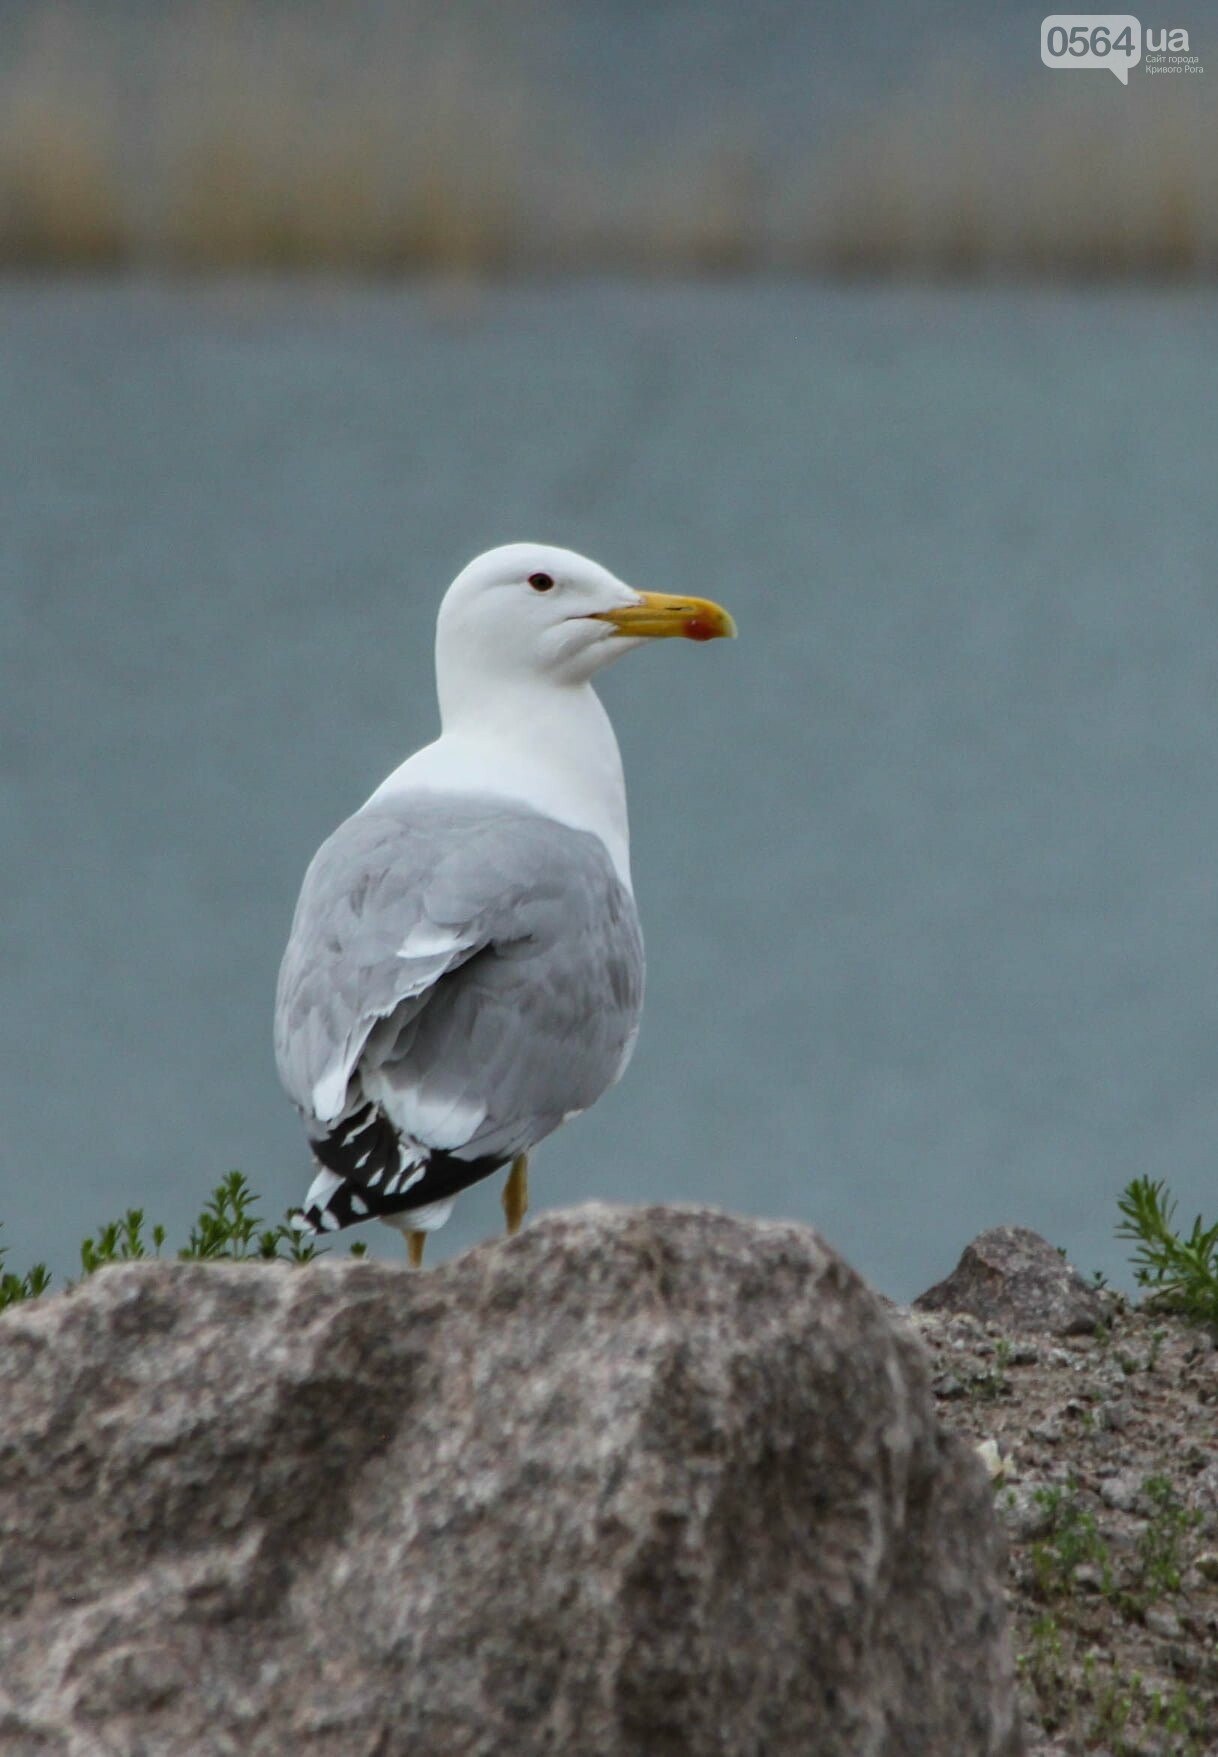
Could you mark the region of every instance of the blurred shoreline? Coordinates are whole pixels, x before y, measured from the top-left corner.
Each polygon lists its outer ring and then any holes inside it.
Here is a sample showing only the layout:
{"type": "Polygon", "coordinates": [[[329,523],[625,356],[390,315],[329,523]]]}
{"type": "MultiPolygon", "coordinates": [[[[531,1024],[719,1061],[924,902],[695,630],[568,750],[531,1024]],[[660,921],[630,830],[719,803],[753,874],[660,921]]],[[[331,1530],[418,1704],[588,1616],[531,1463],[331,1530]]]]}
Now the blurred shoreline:
{"type": "Polygon", "coordinates": [[[808,96],[809,127],[784,132],[759,99],[701,125],[659,103],[639,125],[609,130],[513,39],[520,13],[480,16],[412,6],[350,14],[212,5],[146,13],[139,29],[105,14],[43,3],[10,36],[0,60],[0,270],[324,271],[365,278],[433,270],[455,276],[747,274],[997,280],[1211,279],[1218,267],[1218,113],[1197,82],[1087,80],[1022,70],[1014,82],[969,65],[923,67],[903,90],[808,96]]]}

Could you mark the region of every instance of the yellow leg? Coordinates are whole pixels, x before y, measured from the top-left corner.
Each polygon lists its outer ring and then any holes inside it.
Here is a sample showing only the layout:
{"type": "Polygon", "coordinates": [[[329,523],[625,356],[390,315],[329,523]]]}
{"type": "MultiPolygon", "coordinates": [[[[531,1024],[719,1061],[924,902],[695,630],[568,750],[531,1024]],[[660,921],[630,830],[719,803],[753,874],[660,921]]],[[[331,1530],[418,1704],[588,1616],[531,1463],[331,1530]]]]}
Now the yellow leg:
{"type": "Polygon", "coordinates": [[[505,1215],[508,1236],[513,1235],[519,1231],[528,1207],[528,1154],[521,1154],[513,1161],[502,1194],[502,1203],[505,1215]]]}
{"type": "Polygon", "coordinates": [[[406,1232],[406,1238],[411,1268],[419,1269],[422,1265],[425,1243],[427,1234],[422,1230],[411,1230],[406,1232]]]}

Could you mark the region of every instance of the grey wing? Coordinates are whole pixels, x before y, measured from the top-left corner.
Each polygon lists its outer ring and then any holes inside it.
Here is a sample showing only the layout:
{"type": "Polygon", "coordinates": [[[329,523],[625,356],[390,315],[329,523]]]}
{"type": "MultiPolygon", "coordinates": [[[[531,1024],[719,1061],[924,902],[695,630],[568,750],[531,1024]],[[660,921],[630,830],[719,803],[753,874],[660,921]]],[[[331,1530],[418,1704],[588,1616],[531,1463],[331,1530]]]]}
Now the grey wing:
{"type": "Polygon", "coordinates": [[[422,1004],[434,982],[478,944],[475,937],[467,947],[460,935],[426,920],[426,886],[445,853],[426,810],[412,820],[398,813],[363,811],[346,820],[319,849],[306,873],[279,974],[275,1015],[275,1053],[282,1083],[303,1113],[324,1124],[341,1114],[351,1073],[375,1024],[413,999],[422,1004]]]}
{"type": "Polygon", "coordinates": [[[356,814],[323,846],[307,874],[278,986],[276,1048],[283,1083],[314,1125],[331,1123],[359,1097],[378,1103],[400,1132],[423,1145],[469,1157],[506,1158],[538,1141],[572,1112],[587,1108],[620,1074],[633,1046],[643,999],[643,953],[636,912],[599,839],[503,801],[420,796],[356,814]]]}

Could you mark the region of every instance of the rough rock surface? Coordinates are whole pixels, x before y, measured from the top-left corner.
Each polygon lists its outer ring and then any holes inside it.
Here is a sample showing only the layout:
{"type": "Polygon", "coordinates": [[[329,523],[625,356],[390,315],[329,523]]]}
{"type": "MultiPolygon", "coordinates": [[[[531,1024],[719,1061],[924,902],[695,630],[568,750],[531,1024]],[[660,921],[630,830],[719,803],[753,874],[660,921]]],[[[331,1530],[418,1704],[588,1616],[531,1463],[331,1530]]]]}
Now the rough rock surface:
{"type": "Polygon", "coordinates": [[[998,1226],[982,1233],[966,1247],[954,1272],[914,1301],[917,1310],[966,1312],[983,1321],[994,1321],[1012,1330],[1062,1336],[1089,1333],[1104,1319],[1106,1308],[1103,1297],[1044,1238],[1026,1227],[998,1226]]]}
{"type": "Polygon", "coordinates": [[[102,1271],[69,1295],[16,1307],[0,1319],[0,1749],[6,1757],[300,1752],[335,1757],[583,1756],[976,1757],[1018,1751],[997,1525],[986,1475],[972,1450],[938,1425],[921,1344],[807,1228],[736,1221],[702,1210],[592,1208],[554,1217],[429,1273],[333,1260],[311,1266],[135,1264],[102,1271]]]}

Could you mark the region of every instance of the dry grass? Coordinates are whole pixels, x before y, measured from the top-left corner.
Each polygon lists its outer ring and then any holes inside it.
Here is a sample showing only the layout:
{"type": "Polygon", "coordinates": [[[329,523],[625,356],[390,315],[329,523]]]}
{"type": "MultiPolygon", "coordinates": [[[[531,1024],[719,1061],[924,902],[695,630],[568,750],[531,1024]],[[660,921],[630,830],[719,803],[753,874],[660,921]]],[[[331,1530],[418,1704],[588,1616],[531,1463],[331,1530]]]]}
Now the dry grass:
{"type": "Polygon", "coordinates": [[[949,91],[895,108],[841,144],[807,207],[801,260],[818,268],[891,272],[906,269],[952,274],[1209,277],[1218,267],[1218,111],[1202,102],[1197,87],[1113,90],[1128,106],[1114,107],[1105,91],[1078,90],[1078,80],[1032,95],[982,94],[971,101],[949,91]]]}
{"type": "Polygon", "coordinates": [[[139,40],[48,0],[0,85],[0,266],[80,268],[143,263],[191,271],[335,269],[358,274],[424,269],[456,274],[593,269],[651,273],[782,271],[873,274],[1211,277],[1218,266],[1218,112],[1190,81],[1089,82],[1041,74],[1023,93],[986,90],[964,69],[865,115],[803,164],[791,165],[746,140],[671,140],[662,152],[605,158],[589,147],[582,121],[536,90],[493,20],[511,21],[512,8],[475,15],[413,1],[352,28],[350,10],[266,13],[212,0],[192,13],[171,9],[139,40]]]}
{"type": "Polygon", "coordinates": [[[132,240],[122,203],[115,91],[99,66],[91,62],[85,44],[63,25],[61,15],[49,14],[0,92],[0,259],[18,263],[88,266],[117,261],[127,254],[132,240]]]}

